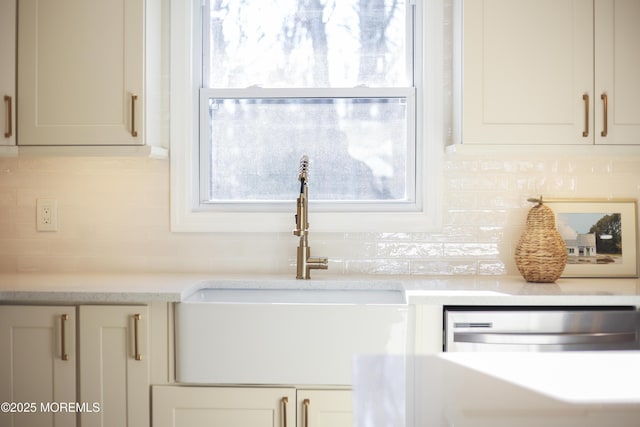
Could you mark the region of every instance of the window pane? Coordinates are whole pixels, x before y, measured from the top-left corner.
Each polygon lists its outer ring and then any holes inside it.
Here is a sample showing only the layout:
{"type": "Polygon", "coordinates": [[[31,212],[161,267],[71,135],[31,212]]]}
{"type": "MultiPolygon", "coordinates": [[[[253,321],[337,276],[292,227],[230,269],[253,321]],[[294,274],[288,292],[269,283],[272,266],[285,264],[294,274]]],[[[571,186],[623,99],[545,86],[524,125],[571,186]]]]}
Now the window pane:
{"type": "Polygon", "coordinates": [[[300,157],[305,154],[310,157],[309,187],[311,200],[352,201],[407,201],[407,97],[337,98],[282,98],[231,99],[209,98],[209,157],[210,185],[205,202],[285,201],[294,200],[298,193],[297,170],[300,157]]]}
{"type": "Polygon", "coordinates": [[[408,50],[407,45],[407,8],[404,0],[249,0],[240,1],[209,0],[209,32],[204,32],[204,44],[208,51],[205,64],[205,87],[218,88],[242,88],[252,86],[292,88],[335,87],[354,87],[360,85],[375,87],[410,87],[411,76],[407,75],[408,50]]]}

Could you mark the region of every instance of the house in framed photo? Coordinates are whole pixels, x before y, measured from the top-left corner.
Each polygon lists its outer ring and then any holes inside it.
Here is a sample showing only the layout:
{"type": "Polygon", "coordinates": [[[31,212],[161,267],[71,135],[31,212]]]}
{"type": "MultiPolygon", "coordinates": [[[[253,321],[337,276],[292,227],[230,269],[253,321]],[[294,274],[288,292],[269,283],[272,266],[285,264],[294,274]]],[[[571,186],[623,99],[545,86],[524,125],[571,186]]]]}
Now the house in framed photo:
{"type": "Polygon", "coordinates": [[[567,252],[568,256],[581,257],[592,257],[597,255],[596,246],[596,237],[595,233],[590,233],[586,234],[577,234],[576,239],[564,240],[567,247],[567,252]]]}

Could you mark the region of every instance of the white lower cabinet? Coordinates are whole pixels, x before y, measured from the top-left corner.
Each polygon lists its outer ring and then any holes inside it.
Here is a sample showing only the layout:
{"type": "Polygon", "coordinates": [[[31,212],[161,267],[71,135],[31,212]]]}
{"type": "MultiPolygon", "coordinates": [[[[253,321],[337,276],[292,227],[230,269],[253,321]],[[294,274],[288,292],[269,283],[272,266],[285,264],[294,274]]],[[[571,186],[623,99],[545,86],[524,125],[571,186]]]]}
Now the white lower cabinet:
{"type": "Polygon", "coordinates": [[[154,386],[152,390],[152,426],[157,427],[272,427],[294,426],[295,420],[295,411],[293,405],[295,401],[295,388],[253,388],[219,387],[154,386]]]}
{"type": "Polygon", "coordinates": [[[27,426],[32,427],[68,427],[76,425],[76,412],[61,410],[59,404],[76,401],[76,308],[72,306],[0,306],[0,402],[3,406],[0,412],[0,426],[5,427],[27,426]]]}
{"type": "Polygon", "coordinates": [[[100,411],[84,411],[80,413],[81,427],[138,426],[149,426],[149,387],[150,383],[148,331],[149,315],[147,306],[79,306],[79,401],[92,405],[99,404],[100,411]]]}
{"type": "Polygon", "coordinates": [[[302,389],[297,391],[297,397],[298,427],[353,427],[352,404],[352,390],[310,390],[302,389]]]}
{"type": "Polygon", "coordinates": [[[323,427],[352,427],[351,390],[314,390],[272,387],[268,388],[256,387],[201,387],[179,386],[154,386],[152,392],[152,427],[323,427]]]}
{"type": "Polygon", "coordinates": [[[0,305],[0,405],[0,427],[72,427],[78,425],[83,427],[114,426],[148,427],[150,423],[149,401],[150,365],[149,326],[149,306],[54,306],[0,305]]]}

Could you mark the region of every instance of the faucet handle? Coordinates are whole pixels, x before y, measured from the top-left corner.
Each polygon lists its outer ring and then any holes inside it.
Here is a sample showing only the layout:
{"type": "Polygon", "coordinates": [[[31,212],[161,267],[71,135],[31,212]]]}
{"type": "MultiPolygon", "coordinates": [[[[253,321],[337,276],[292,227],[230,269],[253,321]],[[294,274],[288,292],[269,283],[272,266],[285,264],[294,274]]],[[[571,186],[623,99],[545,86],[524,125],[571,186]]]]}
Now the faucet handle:
{"type": "Polygon", "coordinates": [[[326,257],[309,257],[307,260],[307,267],[311,269],[328,269],[328,258],[326,257]]]}

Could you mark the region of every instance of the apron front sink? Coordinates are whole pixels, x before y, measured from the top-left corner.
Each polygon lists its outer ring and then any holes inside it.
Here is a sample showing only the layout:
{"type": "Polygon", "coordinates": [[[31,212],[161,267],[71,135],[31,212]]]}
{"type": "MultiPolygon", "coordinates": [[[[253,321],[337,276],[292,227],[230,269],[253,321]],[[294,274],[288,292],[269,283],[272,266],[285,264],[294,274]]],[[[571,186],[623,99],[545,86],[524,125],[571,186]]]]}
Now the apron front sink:
{"type": "Polygon", "coordinates": [[[405,354],[409,349],[408,329],[410,312],[403,290],[397,289],[229,289],[208,288],[199,290],[175,306],[176,348],[176,378],[178,382],[200,384],[285,384],[348,385],[352,383],[352,360],[354,355],[371,354],[405,354]]]}

